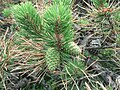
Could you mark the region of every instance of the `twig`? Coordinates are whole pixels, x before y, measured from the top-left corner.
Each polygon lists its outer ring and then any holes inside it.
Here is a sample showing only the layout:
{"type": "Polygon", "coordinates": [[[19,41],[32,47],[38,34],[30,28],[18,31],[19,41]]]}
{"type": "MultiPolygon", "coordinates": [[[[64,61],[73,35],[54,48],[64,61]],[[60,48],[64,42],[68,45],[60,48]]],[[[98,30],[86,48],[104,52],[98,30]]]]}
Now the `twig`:
{"type": "Polygon", "coordinates": [[[85,82],[85,83],[87,90],[92,90],[88,84],[88,83],[85,82]]]}
{"type": "Polygon", "coordinates": [[[57,46],[60,51],[61,49],[61,41],[60,34],[58,28],[59,30],[59,25],[58,25],[60,21],[58,17],[58,21],[56,21],[55,31],[55,35],[57,40],[57,46]]]}

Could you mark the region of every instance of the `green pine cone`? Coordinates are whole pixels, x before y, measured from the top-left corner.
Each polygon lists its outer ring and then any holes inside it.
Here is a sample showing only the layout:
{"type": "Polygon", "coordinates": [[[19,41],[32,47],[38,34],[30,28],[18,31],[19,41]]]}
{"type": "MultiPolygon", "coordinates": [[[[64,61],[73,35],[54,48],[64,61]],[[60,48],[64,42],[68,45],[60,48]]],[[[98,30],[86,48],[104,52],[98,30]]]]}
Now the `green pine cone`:
{"type": "Polygon", "coordinates": [[[60,59],[60,55],[58,51],[54,48],[48,48],[47,52],[46,53],[45,60],[46,58],[46,63],[48,67],[48,69],[52,71],[56,69],[59,64],[60,59]]]}
{"type": "Polygon", "coordinates": [[[74,43],[76,42],[68,42],[70,43],[65,43],[67,44],[63,45],[63,51],[66,53],[77,56],[78,55],[80,55],[81,51],[82,50],[78,47],[80,46],[76,46],[78,45],[74,43]]]}

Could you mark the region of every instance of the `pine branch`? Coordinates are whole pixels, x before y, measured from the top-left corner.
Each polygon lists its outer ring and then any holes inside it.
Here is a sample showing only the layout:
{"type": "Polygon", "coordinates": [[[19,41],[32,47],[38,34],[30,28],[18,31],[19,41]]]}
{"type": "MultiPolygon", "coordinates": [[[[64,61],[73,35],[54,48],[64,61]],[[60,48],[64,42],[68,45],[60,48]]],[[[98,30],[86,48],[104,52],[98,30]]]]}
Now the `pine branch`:
{"type": "MultiPolygon", "coordinates": [[[[43,17],[41,21],[41,19],[36,10],[32,5],[32,3],[28,2],[20,4],[21,5],[14,6],[12,11],[16,21],[20,27],[29,33],[32,37],[33,38],[38,37],[42,38],[42,40],[45,44],[46,49],[46,53],[45,57],[46,63],[48,67],[48,69],[52,71],[56,69],[57,67],[61,62],[59,61],[62,59],[67,57],[62,54],[63,53],[64,53],[76,55],[80,55],[81,51],[79,47],[73,42],[74,36],[74,34],[72,28],[72,12],[69,4],[71,3],[66,0],[60,0],[59,3],[55,3],[46,9],[46,12],[44,13],[44,17],[43,17]],[[43,21],[44,26],[42,26],[42,21],[43,19],[44,23],[43,21]],[[68,5],[65,5],[65,3],[69,3],[68,5]]],[[[69,57],[70,55],[66,56],[69,57]]],[[[59,2],[57,0],[55,1],[59,2]]]]}
{"type": "Polygon", "coordinates": [[[46,38],[46,40],[48,43],[47,42],[48,45],[54,47],[52,46],[56,45],[55,47],[59,48],[60,49],[63,43],[67,43],[73,41],[74,34],[72,28],[72,14],[70,8],[67,7],[69,6],[65,6],[63,2],[58,2],[60,3],[55,3],[49,7],[46,11],[44,15],[45,25],[45,30],[46,34],[45,32],[46,36],[44,37],[48,37],[50,38],[46,38]],[[50,40],[54,42],[50,42],[49,41],[50,39],[52,39],[50,40]],[[57,44],[54,43],[58,42],[57,43],[57,44]]]}
{"type": "Polygon", "coordinates": [[[61,50],[61,41],[60,34],[58,28],[59,30],[59,24],[58,26],[59,22],[59,21],[60,20],[56,21],[55,30],[54,28],[57,41],[57,44],[56,44],[59,50],[61,50]]]}
{"type": "Polygon", "coordinates": [[[15,18],[16,21],[21,28],[28,32],[31,36],[36,37],[40,37],[42,27],[41,22],[42,24],[42,21],[39,15],[36,10],[33,6],[31,2],[27,2],[25,3],[21,3],[20,5],[16,5],[12,7],[12,13],[15,18]]]}

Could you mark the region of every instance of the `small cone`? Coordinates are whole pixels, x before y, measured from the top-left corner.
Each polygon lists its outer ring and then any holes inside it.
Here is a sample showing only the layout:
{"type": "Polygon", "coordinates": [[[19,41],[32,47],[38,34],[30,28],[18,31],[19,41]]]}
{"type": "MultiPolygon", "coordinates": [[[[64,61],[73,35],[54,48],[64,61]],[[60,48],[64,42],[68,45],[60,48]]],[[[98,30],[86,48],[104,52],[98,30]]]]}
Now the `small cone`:
{"type": "Polygon", "coordinates": [[[72,55],[76,55],[74,56],[79,55],[81,54],[81,50],[77,44],[73,42],[68,42],[70,43],[66,43],[63,47],[63,50],[67,53],[72,55]]]}
{"type": "Polygon", "coordinates": [[[52,48],[49,48],[46,53],[46,57],[45,55],[46,61],[47,66],[48,64],[48,69],[52,71],[56,69],[59,64],[60,57],[59,53],[56,49],[52,48]]]}

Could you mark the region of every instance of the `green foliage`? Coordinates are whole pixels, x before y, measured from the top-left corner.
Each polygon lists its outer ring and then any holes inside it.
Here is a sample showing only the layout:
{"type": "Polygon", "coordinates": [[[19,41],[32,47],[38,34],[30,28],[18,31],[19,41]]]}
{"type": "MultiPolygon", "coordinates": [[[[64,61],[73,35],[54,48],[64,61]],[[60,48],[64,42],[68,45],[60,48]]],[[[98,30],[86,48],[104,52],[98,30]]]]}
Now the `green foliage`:
{"type": "MultiPolygon", "coordinates": [[[[72,12],[71,8],[72,0],[53,0],[53,4],[52,2],[46,9],[42,16],[39,15],[34,7],[31,2],[21,3],[20,5],[16,5],[11,8],[12,14],[14,17],[18,25],[21,29],[20,32],[17,32],[19,35],[14,38],[16,39],[14,44],[18,46],[17,50],[12,49],[9,51],[11,51],[9,56],[5,53],[1,52],[0,55],[1,55],[3,59],[0,64],[2,64],[7,61],[9,63],[4,64],[5,66],[12,63],[10,67],[6,66],[9,70],[22,69],[28,70],[26,71],[23,70],[23,73],[29,74],[29,76],[35,75],[36,81],[37,82],[33,84],[30,86],[25,86],[27,87],[23,90],[44,90],[48,86],[52,87],[52,89],[50,90],[79,90],[78,87],[81,90],[86,90],[86,87],[84,81],[85,80],[92,89],[101,89],[98,84],[95,86],[96,83],[95,82],[96,78],[99,79],[100,74],[99,73],[100,70],[92,70],[91,71],[92,65],[95,65],[95,68],[100,63],[103,67],[101,68],[108,68],[113,71],[117,71],[118,66],[114,66],[117,64],[112,62],[111,57],[112,59],[115,55],[115,51],[112,49],[104,49],[104,45],[105,46],[112,44],[108,37],[112,38],[111,33],[114,35],[115,33],[110,31],[116,30],[115,26],[118,25],[119,28],[119,26],[118,21],[119,23],[119,14],[116,9],[116,13],[110,11],[101,13],[102,10],[106,7],[108,7],[107,0],[92,0],[95,6],[98,10],[98,12],[92,12],[95,11],[90,9],[89,13],[85,15],[85,17],[78,23],[80,24],[86,24],[85,27],[83,25],[79,31],[80,32],[79,36],[83,36],[81,40],[86,39],[87,35],[95,34],[91,37],[87,39],[89,40],[85,42],[87,44],[85,48],[83,46],[83,51],[82,56],[84,56],[83,61],[84,59],[89,66],[89,61],[96,60],[97,62],[91,64],[87,70],[91,70],[90,71],[84,72],[85,68],[84,64],[80,59],[81,50],[78,45],[74,42],[74,32],[72,26],[73,26],[72,19],[72,12]],[[95,47],[91,45],[92,39],[96,39],[96,36],[98,40],[99,38],[100,44],[100,49],[94,48],[95,47]],[[22,36],[18,36],[20,35],[25,36],[21,39],[18,39],[22,36]],[[39,41],[42,41],[43,47],[41,47],[41,42],[39,41]],[[6,60],[9,58],[10,63],[6,60]],[[47,69],[49,69],[50,70],[46,70],[46,66],[47,64],[47,69]],[[111,27],[113,24],[113,30],[111,27]],[[36,84],[39,82],[41,84],[36,84]],[[91,47],[90,51],[89,47],[91,47]],[[81,76],[85,75],[85,77],[81,76]],[[92,84],[94,83],[95,83],[93,86],[92,84]],[[99,61],[101,62],[97,63],[99,61]],[[36,40],[35,42],[33,41],[36,40]],[[40,46],[41,48],[38,47],[40,46]],[[105,59],[106,61],[103,60],[105,59]]],[[[3,11],[8,17],[11,12],[7,11],[3,11]]],[[[120,35],[118,35],[117,38],[117,43],[120,43],[120,35]]],[[[3,87],[0,82],[0,90],[2,86],[3,87]]],[[[6,44],[2,46],[6,46],[8,44],[6,44]]],[[[21,71],[17,71],[21,73],[22,73],[21,71]]],[[[82,37],[77,37],[80,38],[82,37]]],[[[110,90],[112,89],[111,87],[110,90]]]]}
{"type": "Polygon", "coordinates": [[[70,76],[75,76],[73,77],[78,76],[82,76],[82,71],[86,70],[85,69],[84,63],[79,60],[71,60],[65,65],[65,69],[67,73],[68,72],[72,75],[70,76]]]}
{"type": "Polygon", "coordinates": [[[109,57],[110,58],[114,55],[114,51],[111,49],[105,49],[101,51],[102,56],[105,58],[107,57],[108,58],[109,57]]]}
{"type": "Polygon", "coordinates": [[[110,86],[109,85],[108,90],[112,90],[114,89],[110,86]]]}
{"type": "Polygon", "coordinates": [[[45,23],[45,30],[46,38],[47,42],[49,39],[51,42],[47,44],[52,46],[59,42],[60,44],[65,43],[67,43],[73,41],[73,36],[74,34],[72,28],[72,23],[71,21],[72,17],[71,13],[72,13],[69,7],[68,9],[67,6],[64,5],[63,2],[58,3],[60,4],[55,4],[49,7],[46,11],[44,15],[45,23]]]}
{"type": "Polygon", "coordinates": [[[59,64],[60,60],[60,55],[58,51],[56,49],[52,48],[48,48],[48,51],[47,49],[45,59],[49,69],[50,70],[52,71],[56,69],[59,64]]]}
{"type": "MultiPolygon", "coordinates": [[[[73,48],[75,47],[71,45],[70,42],[72,42],[74,37],[74,34],[72,28],[72,12],[68,6],[64,5],[64,2],[59,1],[59,5],[58,3],[52,3],[54,4],[49,7],[48,8],[45,12],[44,17],[45,24],[44,25],[44,29],[45,33],[43,34],[45,38],[44,39],[45,43],[46,41],[47,43],[46,45],[50,47],[54,47],[58,49],[55,49],[59,51],[59,53],[62,53],[62,51],[66,51],[67,48],[67,52],[70,51],[74,50],[73,49],[75,50],[73,51],[78,51],[76,50],[74,49],[78,49],[79,48],[73,48]],[[67,45],[67,46],[64,45],[68,44],[67,45]]],[[[78,52],[73,53],[78,55],[78,52]]],[[[49,66],[48,64],[49,68],[51,64],[52,67],[51,63],[49,66]]],[[[51,61],[53,60],[49,60],[47,61],[51,61]]],[[[60,57],[64,58],[63,56],[60,57]]],[[[48,57],[47,54],[46,57],[48,57]]]]}
{"type": "Polygon", "coordinates": [[[108,5],[107,0],[91,0],[97,9],[99,8],[100,9],[102,7],[108,7],[108,5]]]}
{"type": "Polygon", "coordinates": [[[31,2],[27,2],[25,3],[21,3],[20,5],[16,5],[12,7],[12,13],[16,21],[21,28],[28,32],[31,36],[32,37],[40,37],[41,28],[43,27],[41,27],[42,21],[39,15],[36,10],[33,6],[31,2]]]}
{"type": "Polygon", "coordinates": [[[117,42],[120,46],[120,35],[118,35],[117,38],[117,42]]]}
{"type": "Polygon", "coordinates": [[[79,23],[82,24],[90,24],[88,20],[86,19],[81,19],[79,23]]]}
{"type": "Polygon", "coordinates": [[[120,9],[119,11],[115,13],[115,19],[120,22],[120,9]]]}
{"type": "Polygon", "coordinates": [[[119,7],[117,11],[113,13],[113,18],[115,22],[115,28],[118,32],[117,36],[117,40],[116,41],[119,46],[120,44],[120,32],[119,34],[120,28],[120,9],[119,7]]]}
{"type": "Polygon", "coordinates": [[[2,12],[5,17],[9,17],[11,14],[11,10],[9,9],[4,9],[4,11],[2,12]]]}
{"type": "Polygon", "coordinates": [[[73,1],[74,0],[53,0],[54,3],[59,4],[60,2],[64,2],[62,3],[67,6],[71,6],[71,5],[73,1]]]}
{"type": "Polygon", "coordinates": [[[115,20],[116,24],[116,25],[119,29],[120,21],[120,8],[117,8],[119,9],[112,13],[113,15],[113,19],[115,20]]]}
{"type": "MultiPolygon", "coordinates": [[[[48,69],[52,71],[56,69],[57,65],[59,68],[60,62],[65,60],[63,59],[67,57],[63,55],[60,53],[65,53],[75,55],[80,55],[81,52],[78,46],[73,42],[74,38],[74,32],[72,28],[72,12],[70,6],[70,2],[71,0],[69,2],[66,0],[60,0],[59,2],[59,4],[57,0],[55,2],[46,9],[44,15],[40,17],[37,12],[36,10],[30,2],[22,3],[19,5],[17,5],[13,6],[12,11],[12,13],[16,21],[23,31],[22,33],[21,31],[21,35],[23,35],[27,37],[27,35],[31,37],[32,38],[38,38],[42,40],[45,44],[44,46],[45,46],[46,53],[45,57],[46,63],[48,67],[48,69]],[[65,5],[65,3],[69,3],[68,5],[65,5]],[[61,56],[62,58],[62,59],[60,58],[61,56]]],[[[68,54],[67,58],[69,61],[70,56],[68,54]]]]}

